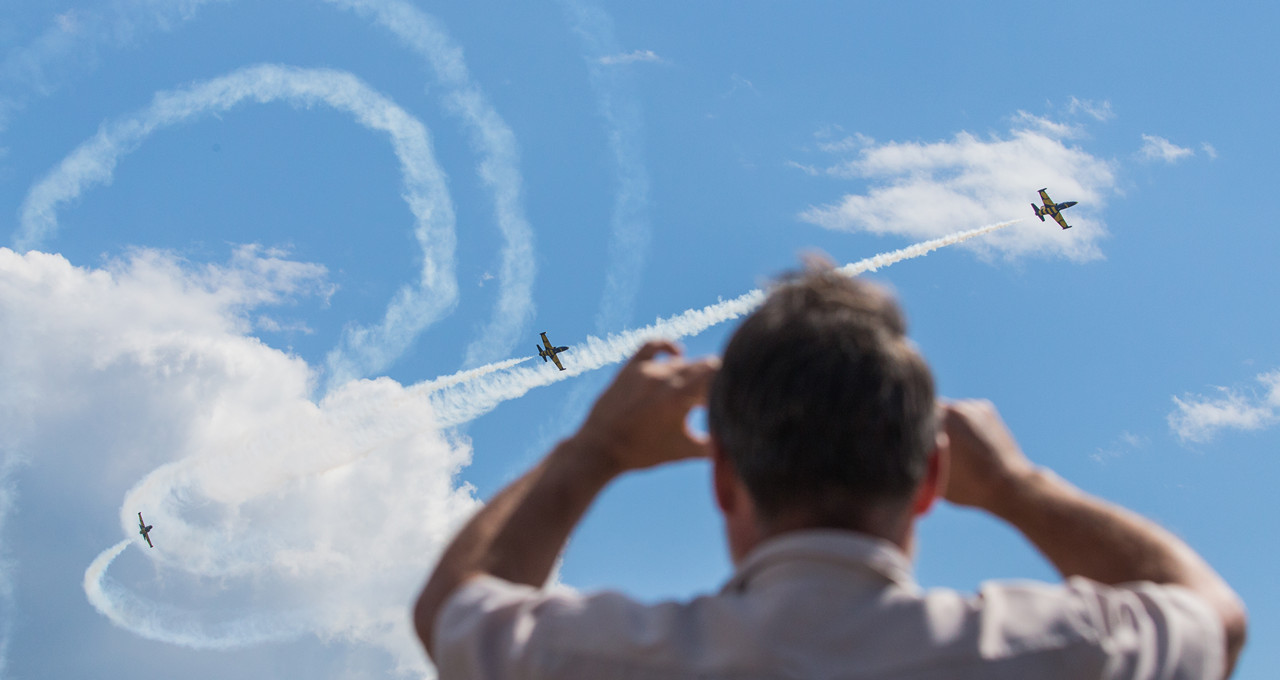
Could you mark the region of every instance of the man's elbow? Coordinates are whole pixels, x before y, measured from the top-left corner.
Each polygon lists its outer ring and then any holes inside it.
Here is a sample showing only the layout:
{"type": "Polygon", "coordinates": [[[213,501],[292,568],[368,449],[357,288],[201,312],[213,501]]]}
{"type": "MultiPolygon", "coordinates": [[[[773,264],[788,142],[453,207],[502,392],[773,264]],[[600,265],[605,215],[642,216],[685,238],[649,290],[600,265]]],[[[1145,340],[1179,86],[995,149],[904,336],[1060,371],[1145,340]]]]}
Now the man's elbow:
{"type": "Polygon", "coordinates": [[[1222,602],[1218,603],[1217,609],[1223,621],[1227,659],[1225,678],[1230,676],[1246,641],[1247,635],[1247,611],[1239,597],[1231,592],[1230,597],[1224,598],[1222,602]]]}
{"type": "Polygon", "coordinates": [[[435,618],[438,613],[440,603],[431,594],[430,585],[419,595],[413,609],[413,621],[416,632],[429,658],[434,662],[435,658],[433,647],[433,638],[435,618]]]}
{"type": "Polygon", "coordinates": [[[439,615],[449,597],[461,586],[479,573],[454,574],[437,571],[428,581],[413,607],[413,621],[418,637],[431,660],[435,663],[436,657],[434,647],[434,632],[439,615]]]}

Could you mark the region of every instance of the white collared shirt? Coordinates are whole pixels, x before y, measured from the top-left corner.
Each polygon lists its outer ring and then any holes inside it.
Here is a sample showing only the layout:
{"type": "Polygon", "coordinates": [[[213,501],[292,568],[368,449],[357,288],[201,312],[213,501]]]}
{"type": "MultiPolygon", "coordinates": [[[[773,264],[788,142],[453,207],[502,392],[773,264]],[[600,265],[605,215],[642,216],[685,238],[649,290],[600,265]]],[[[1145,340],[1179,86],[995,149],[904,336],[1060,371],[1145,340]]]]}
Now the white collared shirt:
{"type": "Polygon", "coordinates": [[[434,647],[441,680],[553,678],[573,680],[705,678],[956,680],[1049,679],[1219,680],[1224,670],[1224,632],[1208,605],[1184,588],[1142,582],[1112,588],[1078,577],[1061,584],[1007,581],[986,582],[976,596],[945,589],[921,590],[912,578],[909,559],[888,542],[843,530],[791,532],[767,541],[747,556],[721,592],[687,601],[641,604],[617,592],[582,594],[561,590],[539,590],[486,576],[470,579],[449,596],[436,621],[434,647]]]}

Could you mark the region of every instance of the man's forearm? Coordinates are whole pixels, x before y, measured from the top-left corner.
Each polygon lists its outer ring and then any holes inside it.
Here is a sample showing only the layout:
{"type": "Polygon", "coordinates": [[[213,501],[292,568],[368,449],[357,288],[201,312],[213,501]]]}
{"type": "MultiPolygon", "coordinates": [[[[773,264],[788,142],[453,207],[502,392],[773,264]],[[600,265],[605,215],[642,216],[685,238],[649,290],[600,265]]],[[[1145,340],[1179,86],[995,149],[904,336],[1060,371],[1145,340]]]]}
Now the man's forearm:
{"type": "Polygon", "coordinates": [[[489,574],[512,582],[541,587],[546,581],[571,532],[597,495],[618,472],[604,456],[594,455],[578,439],[569,439],[562,442],[538,465],[500,492],[466,524],[447,547],[415,606],[414,617],[419,634],[430,653],[435,618],[444,602],[459,585],[476,575],[489,574]]]}
{"type": "Polygon", "coordinates": [[[1064,577],[1081,576],[1110,585],[1138,581],[1181,585],[1199,594],[1220,614],[1226,628],[1230,657],[1234,659],[1244,641],[1245,617],[1243,607],[1234,592],[1202,558],[1173,534],[1137,514],[1089,495],[1047,470],[1036,470],[1020,483],[1011,487],[990,510],[1013,525],[1037,547],[1064,577]]]}

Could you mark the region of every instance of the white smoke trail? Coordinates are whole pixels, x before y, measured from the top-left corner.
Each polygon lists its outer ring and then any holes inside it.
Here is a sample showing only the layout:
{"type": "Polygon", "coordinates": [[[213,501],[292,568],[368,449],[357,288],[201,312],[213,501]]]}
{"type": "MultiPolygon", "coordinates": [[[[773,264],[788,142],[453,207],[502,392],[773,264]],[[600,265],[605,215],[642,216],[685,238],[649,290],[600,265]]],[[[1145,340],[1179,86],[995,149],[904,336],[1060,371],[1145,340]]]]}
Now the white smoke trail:
{"type": "Polygon", "coordinates": [[[411,388],[411,394],[416,395],[423,395],[442,390],[455,385],[471,381],[483,376],[503,370],[534,358],[533,356],[526,356],[492,363],[472,369],[463,370],[451,375],[437,378],[419,383],[411,388]]]}
{"type": "MultiPolygon", "coordinates": [[[[736,298],[662,319],[642,328],[617,334],[609,334],[604,340],[589,335],[585,342],[574,346],[566,361],[566,372],[544,367],[536,369],[521,368],[504,373],[496,372],[489,378],[459,384],[431,395],[433,407],[442,425],[454,425],[466,422],[486,413],[504,401],[522,396],[531,389],[625,360],[645,341],[655,338],[677,339],[695,335],[713,326],[746,315],[763,301],[766,291],[754,289],[736,298]]],[[[843,275],[852,276],[882,268],[904,260],[919,257],[938,249],[991,233],[1023,220],[1003,222],[956,233],[864,259],[838,269],[843,275]]]]}
{"type": "Polygon", "coordinates": [[[405,285],[395,294],[380,325],[348,328],[338,346],[329,354],[330,386],[381,370],[400,355],[421,330],[452,308],[457,299],[454,255],[456,243],[453,208],[442,171],[436,163],[429,133],[421,122],[349,73],[325,69],[304,69],[268,64],[242,69],[183,90],[157,93],[148,109],[117,123],[103,127],[96,136],[80,146],[29,191],[21,210],[21,227],[15,240],[20,251],[29,249],[57,230],[57,210],[93,185],[110,183],[117,162],[155,132],[202,114],[221,113],[247,101],[262,103],[280,100],[303,106],[320,103],[352,114],[358,123],[370,129],[387,133],[400,163],[406,201],[415,218],[415,235],[424,256],[416,284],[405,285]]]}
{"type": "MultiPolygon", "coordinates": [[[[484,154],[477,170],[483,183],[493,191],[495,218],[506,243],[500,255],[498,298],[492,317],[466,351],[464,365],[471,366],[510,351],[535,312],[531,291],[536,271],[532,231],[521,205],[522,182],[519,152],[514,133],[471,80],[461,51],[432,17],[404,0],[323,0],[329,4],[346,9],[385,28],[426,61],[445,91],[445,108],[459,116],[470,131],[472,144],[484,154]]],[[[0,87],[7,81],[28,81],[25,85],[45,95],[58,84],[49,80],[52,65],[75,56],[92,56],[101,45],[125,46],[149,30],[169,30],[194,18],[201,6],[216,0],[184,0],[180,3],[148,3],[142,8],[130,2],[116,2],[100,11],[77,9],[72,26],[56,24],[29,46],[16,49],[0,63],[0,87]],[[76,40],[66,40],[68,30],[76,33],[76,40]]],[[[0,92],[0,133],[4,133],[8,115],[24,106],[29,95],[6,96],[0,92]]],[[[12,241],[19,252],[36,247],[43,234],[32,234],[24,223],[12,241]]],[[[332,359],[339,364],[331,373],[351,372],[340,353],[332,359]]],[[[356,332],[353,341],[365,338],[356,332]]],[[[338,383],[330,377],[330,387],[338,383]]]]}
{"type": "Polygon", "coordinates": [[[85,571],[82,586],[89,602],[115,625],[149,639],[196,649],[227,649],[294,638],[306,632],[306,627],[297,618],[277,613],[273,614],[254,613],[237,619],[213,625],[199,622],[196,618],[173,607],[147,601],[111,583],[105,574],[111,564],[135,539],[126,539],[99,554],[85,571]]]}
{"type": "Polygon", "coordinates": [[[492,106],[478,86],[472,83],[462,53],[433,18],[404,0],[324,0],[330,4],[351,10],[391,31],[406,46],[425,60],[446,92],[446,108],[459,116],[469,129],[472,144],[483,154],[478,170],[481,179],[493,193],[496,222],[506,242],[500,256],[498,300],[491,318],[465,352],[463,366],[472,366],[510,351],[535,313],[531,292],[536,271],[532,231],[521,205],[522,181],[519,152],[514,133],[492,106]]]}
{"type": "Polygon", "coordinates": [[[604,119],[617,173],[617,190],[615,195],[608,248],[609,265],[600,306],[595,321],[597,332],[626,325],[630,320],[649,248],[651,230],[647,215],[650,180],[643,159],[643,118],[639,107],[630,91],[627,69],[609,65],[605,58],[621,52],[612,18],[603,10],[577,0],[566,0],[561,3],[574,31],[584,43],[584,56],[600,115],[604,119]]]}

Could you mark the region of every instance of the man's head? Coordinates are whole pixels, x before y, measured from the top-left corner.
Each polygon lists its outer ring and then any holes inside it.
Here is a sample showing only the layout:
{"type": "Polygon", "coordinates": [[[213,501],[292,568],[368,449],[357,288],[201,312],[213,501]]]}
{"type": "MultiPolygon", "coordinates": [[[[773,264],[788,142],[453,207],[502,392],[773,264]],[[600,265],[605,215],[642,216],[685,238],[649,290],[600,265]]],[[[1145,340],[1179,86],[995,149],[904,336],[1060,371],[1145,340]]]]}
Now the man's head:
{"type": "Polygon", "coordinates": [[[906,335],[905,319],[893,298],[877,285],[840,275],[828,266],[812,266],[779,282],[759,309],[750,315],[734,333],[723,355],[722,366],[711,387],[708,402],[709,433],[748,492],[758,519],[766,525],[777,520],[801,518],[807,525],[865,530],[870,513],[882,508],[907,507],[924,477],[937,439],[934,386],[930,370],[906,335]]]}

